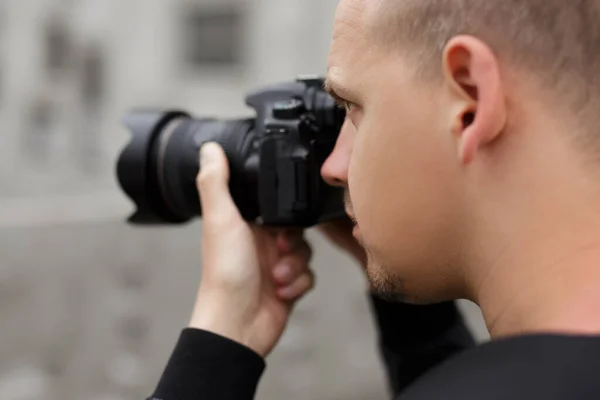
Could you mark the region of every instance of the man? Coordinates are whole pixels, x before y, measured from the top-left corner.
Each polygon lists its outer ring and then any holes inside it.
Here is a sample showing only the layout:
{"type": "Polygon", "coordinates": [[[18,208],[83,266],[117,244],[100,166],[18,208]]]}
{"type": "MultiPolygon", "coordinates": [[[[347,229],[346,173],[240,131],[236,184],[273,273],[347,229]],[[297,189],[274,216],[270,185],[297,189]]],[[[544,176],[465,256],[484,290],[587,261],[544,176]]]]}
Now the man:
{"type": "MultiPolygon", "coordinates": [[[[384,338],[395,342],[385,352],[397,399],[596,399],[600,397],[600,272],[600,138],[596,133],[600,100],[600,1],[528,0],[341,0],[328,67],[328,88],[347,108],[348,116],[337,146],[323,170],[328,181],[348,187],[348,213],[356,220],[354,235],[366,249],[366,270],[376,296],[415,304],[411,306],[374,299],[384,338]],[[460,319],[451,316],[448,301],[460,298],[472,299],[481,306],[493,342],[471,350],[462,331],[460,319]],[[438,312],[445,324],[428,324],[429,339],[410,342],[411,333],[422,329],[416,322],[438,312]],[[388,306],[398,318],[393,329],[389,329],[389,313],[380,312],[388,306]],[[413,312],[426,317],[402,320],[413,312]]],[[[275,236],[244,224],[227,194],[227,172],[223,151],[208,144],[201,155],[203,166],[198,181],[205,213],[203,247],[204,275],[189,330],[185,331],[157,390],[157,398],[252,398],[266,356],[281,334],[293,303],[311,288],[313,278],[307,266],[309,253],[300,240],[288,234],[275,236]]]]}

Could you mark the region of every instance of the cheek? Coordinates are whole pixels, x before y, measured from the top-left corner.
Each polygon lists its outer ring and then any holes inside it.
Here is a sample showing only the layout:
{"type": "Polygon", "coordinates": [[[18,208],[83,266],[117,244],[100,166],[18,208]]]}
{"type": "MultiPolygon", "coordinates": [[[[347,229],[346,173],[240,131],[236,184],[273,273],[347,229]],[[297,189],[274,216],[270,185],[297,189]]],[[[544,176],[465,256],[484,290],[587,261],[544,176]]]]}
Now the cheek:
{"type": "Polygon", "coordinates": [[[365,245],[386,262],[393,263],[399,257],[405,257],[412,253],[416,256],[419,248],[425,249],[434,239],[437,224],[442,221],[452,177],[448,174],[450,161],[446,147],[440,140],[436,140],[435,130],[429,118],[416,116],[416,110],[406,110],[391,112],[382,109],[364,118],[356,139],[349,172],[349,187],[355,214],[365,245]]]}
{"type": "Polygon", "coordinates": [[[360,131],[357,135],[349,167],[349,189],[356,218],[365,239],[375,236],[379,236],[386,231],[386,223],[390,222],[388,216],[396,195],[390,191],[392,182],[403,179],[397,174],[396,167],[392,161],[400,155],[396,149],[398,145],[393,134],[388,133],[384,124],[379,123],[376,114],[374,119],[363,118],[360,131]]]}

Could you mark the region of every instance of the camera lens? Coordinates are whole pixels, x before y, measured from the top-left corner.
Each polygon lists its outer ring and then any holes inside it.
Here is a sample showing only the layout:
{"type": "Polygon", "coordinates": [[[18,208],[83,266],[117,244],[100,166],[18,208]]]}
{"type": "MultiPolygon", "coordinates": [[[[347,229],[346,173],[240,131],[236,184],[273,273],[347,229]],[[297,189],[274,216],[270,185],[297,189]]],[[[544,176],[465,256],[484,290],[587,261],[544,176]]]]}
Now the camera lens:
{"type": "Polygon", "coordinates": [[[253,148],[253,120],[245,120],[223,121],[211,119],[192,119],[185,113],[173,111],[164,113],[139,112],[129,115],[124,122],[131,131],[132,137],[131,141],[120,157],[117,166],[118,179],[122,188],[137,205],[137,212],[128,220],[136,224],[183,223],[203,214],[195,182],[199,169],[199,149],[205,143],[211,141],[219,143],[226,152],[230,170],[230,189],[232,196],[244,218],[253,219],[258,216],[258,203],[250,199],[256,199],[256,172],[250,156],[253,148]]]}

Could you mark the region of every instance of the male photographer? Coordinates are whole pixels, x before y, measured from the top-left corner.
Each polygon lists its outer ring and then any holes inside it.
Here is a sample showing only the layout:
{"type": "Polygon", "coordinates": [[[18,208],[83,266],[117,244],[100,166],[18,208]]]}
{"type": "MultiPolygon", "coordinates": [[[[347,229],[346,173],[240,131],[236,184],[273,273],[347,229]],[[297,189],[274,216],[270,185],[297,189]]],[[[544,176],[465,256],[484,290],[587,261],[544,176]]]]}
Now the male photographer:
{"type": "MultiPolygon", "coordinates": [[[[348,188],[347,210],[356,222],[353,235],[362,244],[361,248],[342,224],[324,229],[334,241],[363,261],[374,292],[373,303],[381,330],[382,350],[397,399],[596,399],[600,397],[600,227],[600,138],[598,134],[600,95],[600,0],[342,0],[338,10],[328,69],[328,89],[347,109],[347,118],[336,147],[322,170],[328,182],[348,188]],[[493,341],[475,349],[451,300],[468,298],[480,304],[493,341]]],[[[242,220],[229,194],[227,162],[221,148],[210,143],[202,148],[199,187],[204,212],[203,277],[190,327],[184,331],[154,395],[155,399],[252,399],[267,356],[283,332],[294,303],[310,289],[314,279],[308,267],[310,252],[299,232],[273,232],[250,226],[242,220]]]]}

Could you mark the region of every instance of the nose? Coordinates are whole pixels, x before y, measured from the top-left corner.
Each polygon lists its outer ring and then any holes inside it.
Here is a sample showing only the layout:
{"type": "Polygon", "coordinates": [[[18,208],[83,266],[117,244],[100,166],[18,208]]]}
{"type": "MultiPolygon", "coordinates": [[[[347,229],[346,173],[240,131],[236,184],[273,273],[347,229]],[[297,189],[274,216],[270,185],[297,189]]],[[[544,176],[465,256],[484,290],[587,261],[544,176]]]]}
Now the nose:
{"type": "Polygon", "coordinates": [[[326,183],[332,186],[341,187],[346,187],[348,180],[348,171],[356,132],[354,127],[350,121],[346,120],[343,125],[335,145],[334,149],[323,165],[321,171],[322,176],[326,183]]]}

